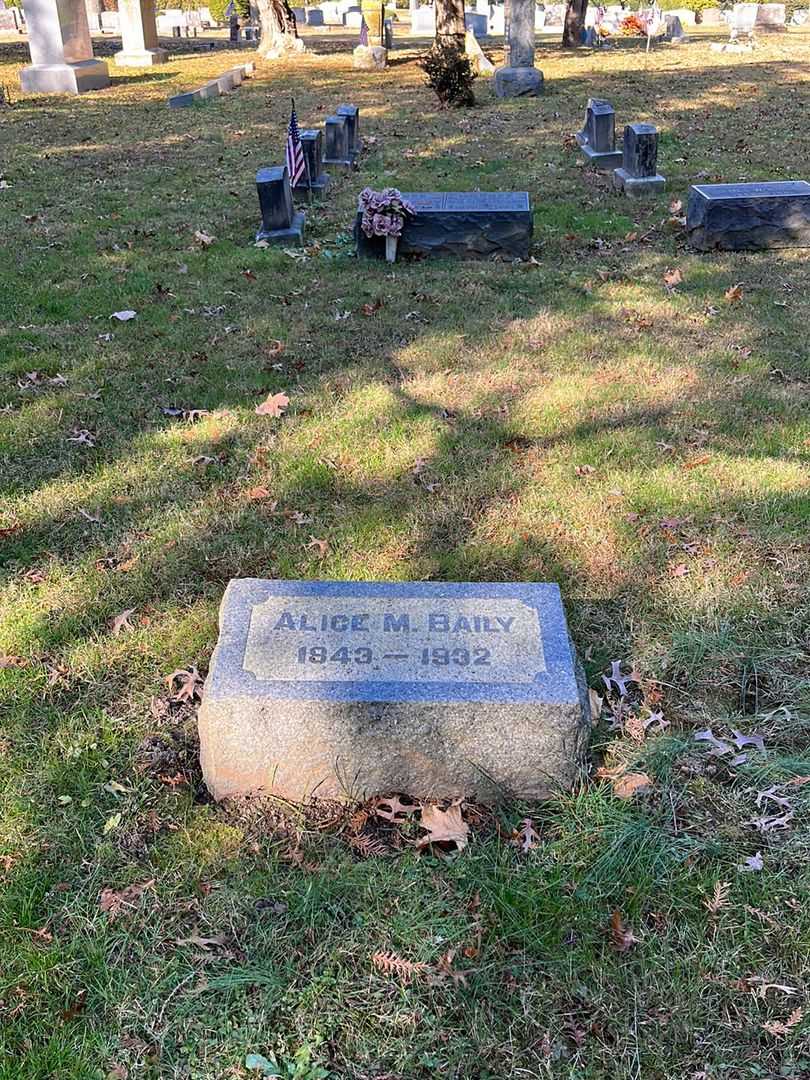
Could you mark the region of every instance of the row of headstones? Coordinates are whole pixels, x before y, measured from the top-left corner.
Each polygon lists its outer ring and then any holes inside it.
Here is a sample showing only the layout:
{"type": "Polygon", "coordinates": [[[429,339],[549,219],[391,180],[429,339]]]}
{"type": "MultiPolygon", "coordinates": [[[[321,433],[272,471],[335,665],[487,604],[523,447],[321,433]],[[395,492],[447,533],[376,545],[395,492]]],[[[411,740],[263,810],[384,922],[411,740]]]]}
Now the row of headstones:
{"type": "Polygon", "coordinates": [[[355,168],[362,146],[360,134],[360,111],[358,106],[351,104],[339,105],[334,115],[325,120],[324,129],[301,129],[300,138],[306,168],[303,176],[295,186],[291,186],[287,165],[262,168],[257,172],[256,180],[262,223],[256,239],[267,244],[302,244],[306,213],[294,209],[293,199],[308,203],[323,196],[330,183],[330,177],[323,166],[345,171],[355,168]]]}
{"type": "Polygon", "coordinates": [[[654,125],[646,123],[634,123],[626,125],[621,148],[617,148],[615,130],[615,111],[609,101],[593,98],[588,101],[583,128],[575,137],[587,161],[595,167],[604,170],[613,170],[615,186],[631,196],[651,193],[661,190],[666,184],[665,178],[657,173],[658,133],[654,125]]]}

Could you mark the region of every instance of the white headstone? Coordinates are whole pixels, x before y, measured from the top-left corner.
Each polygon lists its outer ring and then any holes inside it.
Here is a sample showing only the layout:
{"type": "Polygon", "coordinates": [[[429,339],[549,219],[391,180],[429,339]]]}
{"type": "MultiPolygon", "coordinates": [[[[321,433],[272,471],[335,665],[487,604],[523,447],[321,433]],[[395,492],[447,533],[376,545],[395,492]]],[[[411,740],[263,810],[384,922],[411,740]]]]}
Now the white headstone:
{"type": "Polygon", "coordinates": [[[106,64],[94,58],[85,4],[84,0],[24,0],[24,6],[32,64],[22,69],[20,78],[23,91],[33,93],[69,93],[76,94],[108,86],[110,81],[106,64]]]}
{"type": "Polygon", "coordinates": [[[135,67],[146,67],[166,62],[168,55],[167,50],[159,47],[154,0],[119,0],[119,11],[123,49],[115,54],[115,62],[118,66],[135,67]]]}

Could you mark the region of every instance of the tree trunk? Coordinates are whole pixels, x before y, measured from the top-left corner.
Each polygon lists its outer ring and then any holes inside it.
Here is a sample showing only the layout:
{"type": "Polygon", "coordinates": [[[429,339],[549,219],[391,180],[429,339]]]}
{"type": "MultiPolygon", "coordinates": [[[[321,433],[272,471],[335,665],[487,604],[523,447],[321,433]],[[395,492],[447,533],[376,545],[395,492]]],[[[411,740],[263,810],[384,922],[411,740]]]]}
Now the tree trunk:
{"type": "Polygon", "coordinates": [[[563,32],[562,43],[563,47],[573,48],[581,45],[582,33],[584,29],[586,12],[588,0],[568,0],[563,32]]]}
{"type": "Polygon", "coordinates": [[[435,42],[437,46],[446,45],[453,46],[463,52],[465,47],[465,41],[466,35],[464,13],[464,0],[435,0],[436,24],[435,42]]]}
{"type": "Polygon", "coordinates": [[[304,44],[298,35],[296,21],[288,0],[256,0],[261,24],[261,36],[258,48],[259,54],[264,57],[277,57],[292,52],[300,52],[304,50],[304,44]]]}

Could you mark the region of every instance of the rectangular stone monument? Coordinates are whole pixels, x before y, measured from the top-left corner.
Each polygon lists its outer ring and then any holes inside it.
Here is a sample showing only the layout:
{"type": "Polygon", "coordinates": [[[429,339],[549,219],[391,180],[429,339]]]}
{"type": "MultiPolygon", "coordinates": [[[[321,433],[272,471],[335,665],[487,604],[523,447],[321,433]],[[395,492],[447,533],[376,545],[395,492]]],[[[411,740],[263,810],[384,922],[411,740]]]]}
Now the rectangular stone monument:
{"type": "Polygon", "coordinates": [[[770,3],[768,4],[760,4],[755,23],[756,30],[761,31],[782,31],[786,29],[786,5],[783,3],[770,3]]]}
{"type": "Polygon", "coordinates": [[[614,169],[622,164],[622,148],[616,148],[615,127],[615,110],[607,100],[592,98],[588,100],[583,128],[575,137],[589,163],[599,169],[614,169]]]}
{"type": "Polygon", "coordinates": [[[687,231],[690,243],[699,250],[755,250],[773,248],[810,247],[810,184],[806,181],[781,181],[757,183],[694,185],[690,190],[687,211],[687,231]]]}
{"type": "Polygon", "coordinates": [[[22,90],[29,93],[62,93],[77,94],[106,87],[110,82],[107,65],[93,57],[92,46],[84,0],[25,0],[24,5],[30,54],[32,63],[22,69],[20,79],[22,90]]]}
{"type": "Polygon", "coordinates": [[[476,12],[465,12],[465,29],[472,31],[476,38],[485,38],[488,34],[488,14],[480,14],[476,12]]]}
{"type": "Polygon", "coordinates": [[[114,59],[117,66],[136,67],[146,67],[166,63],[168,56],[167,50],[159,46],[155,9],[155,0],[118,0],[119,5],[118,10],[120,20],[122,40],[122,50],[115,54],[114,59]]]}
{"type": "Polygon", "coordinates": [[[360,134],[360,110],[358,106],[351,104],[341,104],[336,110],[336,115],[346,117],[348,136],[348,144],[349,154],[354,160],[358,157],[362,147],[362,140],[360,134]]]}
{"type": "Polygon", "coordinates": [[[321,129],[305,129],[300,131],[301,144],[307,166],[306,174],[293,189],[293,194],[296,198],[309,202],[324,195],[330,183],[330,176],[323,171],[322,134],[321,129]]]}
{"type": "Polygon", "coordinates": [[[417,797],[468,796],[489,799],[510,795],[534,799],[573,785],[582,763],[589,727],[587,695],[570,640],[558,586],[551,584],[366,583],[244,580],[231,580],[220,607],[220,630],[199,715],[200,753],[205,782],[215,799],[259,791],[301,802],[311,796],[348,799],[402,791],[417,797]]]}
{"type": "Polygon", "coordinates": [[[614,185],[632,198],[658,192],[666,186],[666,179],[657,172],[658,132],[654,125],[643,123],[636,123],[625,126],[623,145],[623,166],[614,170],[614,185]]]}
{"type": "MultiPolygon", "coordinates": [[[[415,207],[416,215],[406,220],[398,247],[398,255],[453,256],[469,259],[482,259],[497,256],[508,259],[525,259],[529,257],[533,228],[533,216],[527,192],[451,192],[447,193],[404,193],[404,198],[415,207]]],[[[385,254],[384,237],[367,238],[360,227],[361,216],[358,212],[355,230],[358,255],[383,258],[385,254]]]]}
{"type": "Polygon", "coordinates": [[[326,118],[325,122],[324,151],[323,161],[325,165],[344,170],[352,169],[356,156],[352,154],[349,141],[350,135],[349,121],[346,115],[337,114],[326,118]]]}
{"type": "Polygon", "coordinates": [[[302,245],[305,219],[304,212],[294,212],[288,169],[284,166],[263,168],[256,173],[256,181],[263,224],[256,237],[257,241],[264,241],[270,244],[302,245]]]}
{"type": "Polygon", "coordinates": [[[505,65],[495,71],[494,88],[496,96],[500,98],[537,96],[543,92],[543,73],[534,67],[535,37],[535,0],[506,0],[505,9],[505,65]]]}

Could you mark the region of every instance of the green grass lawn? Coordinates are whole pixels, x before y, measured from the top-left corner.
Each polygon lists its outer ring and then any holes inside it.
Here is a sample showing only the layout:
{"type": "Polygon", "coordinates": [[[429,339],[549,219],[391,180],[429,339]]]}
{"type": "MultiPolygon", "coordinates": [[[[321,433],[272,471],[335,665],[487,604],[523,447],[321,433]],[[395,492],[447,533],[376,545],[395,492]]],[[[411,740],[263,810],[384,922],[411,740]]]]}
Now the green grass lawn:
{"type": "MultiPolygon", "coordinates": [[[[809,174],[810,32],[790,31],[745,57],[712,54],[704,34],[685,47],[567,55],[547,44],[537,51],[548,85],[543,99],[499,103],[482,83],[474,111],[440,112],[406,44],[383,75],[352,73],[347,41],[293,64],[266,64],[237,92],[204,108],[169,112],[164,98],[219,74],[247,52],[184,56],[148,73],[113,71],[112,89],[78,99],[21,98],[0,112],[0,888],[0,1080],[244,1079],[246,1054],[274,1055],[287,1078],[370,1080],[545,1078],[807,1078],[810,1074],[808,854],[810,670],[810,265],[805,251],[700,256],[687,249],[679,219],[690,181],[800,178],[809,174]],[[209,804],[197,769],[193,708],[171,701],[166,675],[195,664],[204,675],[216,637],[217,606],[229,578],[243,576],[410,580],[558,581],[591,686],[602,694],[612,660],[638,669],[624,710],[611,694],[593,733],[595,775],[544,805],[467,809],[471,843],[451,860],[414,851],[415,827],[332,809],[209,804]],[[419,189],[529,189],[535,210],[535,251],[531,263],[357,264],[349,235],[355,198],[363,184],[419,189]],[[335,177],[328,199],[308,214],[306,257],[257,248],[256,168],[281,161],[291,93],[303,126],[318,125],[342,101],[359,103],[368,144],[358,176],[335,177]],[[667,196],[637,205],[612,192],[608,177],[583,168],[570,143],[589,95],[611,98],[620,123],[647,119],[659,125],[667,196]],[[717,736],[762,735],[738,765],[692,736],[707,727],[717,736]],[[254,415],[256,403],[283,390],[291,402],[281,420],[254,415]],[[527,852],[509,840],[526,816],[540,837],[527,852]],[[632,799],[616,797],[627,769],[650,779],[632,799]],[[110,621],[130,609],[129,625],[113,635],[110,621]],[[373,960],[374,953],[396,954],[395,971],[373,960]]],[[[16,87],[23,46],[0,45],[0,84],[16,87]]]]}

